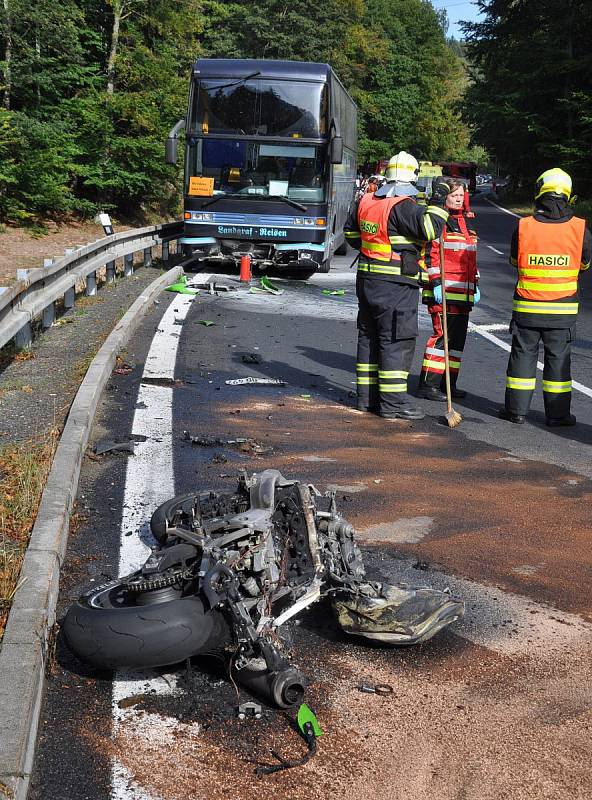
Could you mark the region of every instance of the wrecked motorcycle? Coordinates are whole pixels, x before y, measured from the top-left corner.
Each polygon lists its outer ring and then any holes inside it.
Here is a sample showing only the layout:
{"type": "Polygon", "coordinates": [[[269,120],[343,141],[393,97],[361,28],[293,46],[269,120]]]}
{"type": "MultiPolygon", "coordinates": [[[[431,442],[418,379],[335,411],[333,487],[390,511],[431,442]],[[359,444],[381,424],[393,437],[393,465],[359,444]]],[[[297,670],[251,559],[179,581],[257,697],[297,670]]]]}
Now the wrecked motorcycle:
{"type": "Polygon", "coordinates": [[[408,645],[422,642],[464,615],[463,602],[447,593],[425,587],[411,589],[368,580],[352,526],[337,513],[334,492],[323,496],[312,486],[284,478],[279,471],[269,469],[249,478],[242,473],[234,493],[208,492],[181,495],[162,504],[153,514],[150,528],[158,544],[139,571],[88,591],[68,610],[62,627],[68,644],[81,659],[101,668],[143,668],[169,665],[197,655],[217,655],[225,658],[234,679],[248,690],[283,708],[301,703],[307,683],[303,674],[292,664],[282,625],[325,595],[329,597],[340,626],[346,633],[393,645],[408,645]]]}

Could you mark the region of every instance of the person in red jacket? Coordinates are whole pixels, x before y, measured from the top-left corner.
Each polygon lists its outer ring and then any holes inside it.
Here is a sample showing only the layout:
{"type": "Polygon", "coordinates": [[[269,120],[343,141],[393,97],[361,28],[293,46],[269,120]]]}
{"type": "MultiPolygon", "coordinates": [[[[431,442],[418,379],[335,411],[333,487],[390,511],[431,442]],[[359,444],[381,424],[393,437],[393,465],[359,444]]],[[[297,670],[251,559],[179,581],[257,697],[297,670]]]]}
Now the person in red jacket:
{"type": "MultiPolygon", "coordinates": [[[[445,264],[449,346],[449,357],[452,397],[463,398],[467,393],[456,386],[466,339],[470,311],[480,298],[478,283],[479,275],[477,267],[477,237],[474,231],[468,229],[466,221],[465,204],[466,188],[460,181],[449,181],[451,190],[444,204],[449,216],[443,235],[445,264]]],[[[427,306],[432,319],[433,333],[427,341],[417,396],[426,399],[440,401],[446,400],[445,390],[445,366],[442,321],[442,284],[440,266],[440,254],[439,239],[426,245],[420,264],[422,268],[422,300],[427,306]]]]}

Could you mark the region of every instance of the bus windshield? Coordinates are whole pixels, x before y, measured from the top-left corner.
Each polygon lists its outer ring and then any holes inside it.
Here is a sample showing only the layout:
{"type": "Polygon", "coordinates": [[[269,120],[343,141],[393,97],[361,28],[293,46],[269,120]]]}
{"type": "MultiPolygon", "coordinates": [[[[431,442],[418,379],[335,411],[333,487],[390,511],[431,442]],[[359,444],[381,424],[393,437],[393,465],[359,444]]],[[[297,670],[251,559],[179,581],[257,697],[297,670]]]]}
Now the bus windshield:
{"type": "Polygon", "coordinates": [[[325,147],[292,142],[280,143],[269,143],[241,140],[189,137],[187,150],[186,193],[191,194],[191,176],[214,178],[212,196],[283,196],[294,200],[308,202],[323,202],[325,198],[325,147]]]}
{"type": "Polygon", "coordinates": [[[221,79],[202,81],[194,84],[191,102],[190,115],[191,132],[206,134],[223,134],[318,138],[326,137],[327,101],[325,84],[310,82],[284,81],[267,79],[253,80],[227,80],[221,79]]]}

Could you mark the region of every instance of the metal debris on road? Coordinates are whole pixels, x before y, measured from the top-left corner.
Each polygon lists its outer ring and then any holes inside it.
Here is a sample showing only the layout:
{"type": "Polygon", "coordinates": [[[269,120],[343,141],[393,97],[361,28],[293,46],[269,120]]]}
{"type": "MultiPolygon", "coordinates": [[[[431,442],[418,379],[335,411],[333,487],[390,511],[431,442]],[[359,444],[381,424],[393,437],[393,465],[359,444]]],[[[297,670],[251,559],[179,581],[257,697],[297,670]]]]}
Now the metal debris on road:
{"type": "Polygon", "coordinates": [[[106,440],[106,441],[95,443],[93,450],[94,454],[98,456],[113,452],[128,452],[135,455],[135,450],[136,442],[128,440],[119,442],[111,440],[106,440]]]}
{"type": "Polygon", "coordinates": [[[226,385],[266,385],[285,386],[286,382],[280,379],[274,378],[267,378],[247,377],[245,378],[241,378],[228,380],[224,381],[226,385]]]}
{"type": "Polygon", "coordinates": [[[183,435],[183,439],[190,442],[194,445],[206,447],[228,446],[233,447],[244,453],[252,453],[256,455],[268,454],[273,452],[273,448],[264,446],[252,438],[240,437],[233,439],[224,439],[216,437],[210,437],[192,436],[188,431],[184,431],[183,435]]]}
{"type": "Polygon", "coordinates": [[[262,715],[262,710],[261,705],[254,702],[246,702],[239,705],[237,711],[237,715],[239,720],[243,720],[249,717],[256,719],[260,719],[262,715]]]}
{"type": "Polygon", "coordinates": [[[360,692],[365,693],[372,694],[376,694],[380,696],[387,696],[393,694],[393,687],[388,684],[378,684],[376,685],[362,684],[357,687],[360,692]]]}

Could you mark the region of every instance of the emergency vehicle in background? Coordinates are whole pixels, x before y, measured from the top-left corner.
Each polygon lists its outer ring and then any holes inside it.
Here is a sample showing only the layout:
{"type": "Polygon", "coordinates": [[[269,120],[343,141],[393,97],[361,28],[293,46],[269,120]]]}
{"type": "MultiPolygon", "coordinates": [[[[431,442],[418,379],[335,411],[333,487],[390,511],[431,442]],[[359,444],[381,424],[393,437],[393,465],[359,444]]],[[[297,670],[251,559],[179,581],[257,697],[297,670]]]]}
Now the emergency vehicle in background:
{"type": "Polygon", "coordinates": [[[197,261],[239,264],[242,256],[250,256],[252,264],[262,269],[273,267],[303,279],[316,271],[329,272],[332,255],[346,251],[343,229],[354,194],[357,162],[357,107],[329,65],[318,63],[246,59],[199,59],[192,67],[187,115],[171,129],[166,145],[166,163],[176,164],[179,134],[185,129],[184,236],[179,240],[186,255],[195,256],[197,261]]]}

